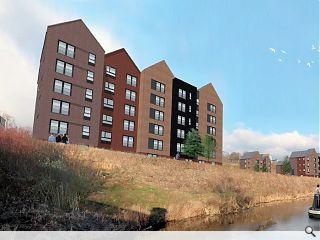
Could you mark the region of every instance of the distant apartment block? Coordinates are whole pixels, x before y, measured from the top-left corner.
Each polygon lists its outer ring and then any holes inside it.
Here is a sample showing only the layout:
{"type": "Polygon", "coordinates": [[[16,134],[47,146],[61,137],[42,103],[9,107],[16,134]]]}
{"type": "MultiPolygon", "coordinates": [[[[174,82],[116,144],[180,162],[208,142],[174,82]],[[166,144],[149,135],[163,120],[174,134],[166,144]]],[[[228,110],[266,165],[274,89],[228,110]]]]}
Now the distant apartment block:
{"type": "Polygon", "coordinates": [[[260,154],[259,151],[254,151],[252,152],[245,152],[240,158],[240,169],[249,169],[262,171],[271,172],[271,156],[268,154],[260,154]]]}
{"type": "Polygon", "coordinates": [[[289,159],[292,170],[292,175],[301,176],[306,176],[319,177],[320,170],[319,169],[320,163],[319,165],[320,160],[319,155],[314,148],[302,151],[298,151],[292,152],[289,159]]]}
{"type": "Polygon", "coordinates": [[[284,174],[283,167],[283,163],[284,162],[280,161],[276,163],[276,173],[279,174],[284,174]]]}
{"type": "Polygon", "coordinates": [[[33,137],[46,140],[49,134],[68,134],[71,143],[129,152],[135,152],[152,156],[175,156],[178,151],[184,156],[184,141],[188,132],[192,129],[197,129],[201,136],[210,135],[216,140],[216,150],[214,156],[214,161],[217,165],[222,163],[222,146],[223,104],[211,83],[199,89],[184,81],[175,77],[173,73],[165,61],[161,61],[140,71],[132,59],[124,48],[111,52],[107,54],[81,19],[73,21],[48,26],[41,55],[38,79],[38,86],[34,118],[33,137]]]}

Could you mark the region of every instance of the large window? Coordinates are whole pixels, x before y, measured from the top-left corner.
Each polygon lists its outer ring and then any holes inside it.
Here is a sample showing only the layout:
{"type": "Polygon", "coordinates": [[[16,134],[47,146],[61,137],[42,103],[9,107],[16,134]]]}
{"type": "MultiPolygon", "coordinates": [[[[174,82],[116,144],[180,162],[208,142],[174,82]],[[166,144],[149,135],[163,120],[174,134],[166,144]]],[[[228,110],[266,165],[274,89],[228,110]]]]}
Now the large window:
{"type": "Polygon", "coordinates": [[[93,97],[93,90],[89,89],[86,89],[85,96],[85,100],[88,101],[92,101],[93,97]]]}
{"type": "Polygon", "coordinates": [[[135,122],[134,121],[124,120],[123,125],[123,129],[126,131],[134,131],[135,126],[135,122]]]}
{"type": "Polygon", "coordinates": [[[69,115],[69,108],[70,104],[69,103],[58,100],[53,99],[52,102],[52,110],[50,110],[54,113],[56,113],[64,115],[69,115]]]}
{"type": "Polygon", "coordinates": [[[179,138],[184,139],[185,137],[185,130],[179,129],[177,129],[177,138],[179,138]]]}
{"type": "Polygon", "coordinates": [[[126,93],[125,91],[126,95],[126,97],[125,97],[127,100],[134,101],[136,100],[136,92],[126,89],[126,93]]]}
{"type": "Polygon", "coordinates": [[[59,40],[58,43],[58,53],[60,53],[69,57],[74,58],[75,54],[75,48],[74,46],[67,43],[59,40]]]}
{"type": "Polygon", "coordinates": [[[164,84],[152,79],[151,82],[151,87],[152,89],[162,93],[165,93],[165,84],[164,84]]]}
{"type": "Polygon", "coordinates": [[[148,148],[151,149],[162,151],[163,149],[163,141],[161,140],[153,139],[149,138],[148,141],[148,148]]]}
{"type": "Polygon", "coordinates": [[[89,53],[88,62],[89,65],[95,66],[96,60],[96,55],[92,53],[89,53]]]}
{"type": "Polygon", "coordinates": [[[179,89],[179,97],[185,99],[186,99],[186,91],[185,90],[179,89]]]}
{"type": "Polygon", "coordinates": [[[91,118],[91,108],[89,107],[84,107],[84,114],[83,115],[84,119],[90,120],[91,118]]]}
{"type": "Polygon", "coordinates": [[[149,113],[150,118],[161,121],[164,121],[164,112],[157,110],[156,110],[152,108],[150,108],[150,115],[149,113]]]}
{"type": "Polygon", "coordinates": [[[112,134],[109,132],[102,131],[101,134],[101,140],[102,142],[111,143],[112,139],[112,134]]]}
{"type": "Polygon", "coordinates": [[[125,115],[134,116],[135,116],[135,107],[133,106],[127,105],[126,103],[125,108],[125,115]]]}
{"type": "Polygon", "coordinates": [[[71,77],[73,76],[73,65],[60,60],[57,60],[56,63],[56,72],[71,77]]]}
{"type": "Polygon", "coordinates": [[[184,153],[184,144],[182,143],[177,143],[177,152],[182,153],[184,153]]]}
{"type": "Polygon", "coordinates": [[[207,117],[207,122],[212,124],[216,124],[216,117],[208,114],[207,117]]]}
{"type": "Polygon", "coordinates": [[[161,107],[164,107],[165,105],[165,99],[154,94],[151,94],[150,97],[150,101],[151,103],[161,107]]]}
{"type": "Polygon", "coordinates": [[[104,107],[112,109],[114,108],[114,100],[108,98],[104,98],[104,107]]]}
{"type": "Polygon", "coordinates": [[[60,121],[54,120],[50,120],[50,133],[57,134],[67,134],[68,130],[68,124],[69,123],[60,121]]]}
{"type": "Polygon", "coordinates": [[[113,121],[113,117],[109,115],[103,114],[102,121],[102,123],[108,125],[112,125],[113,121]]]}
{"type": "Polygon", "coordinates": [[[105,82],[105,91],[107,91],[113,93],[115,92],[115,85],[114,84],[109,82],[105,82]]]}
{"type": "Polygon", "coordinates": [[[109,66],[106,66],[106,74],[113,77],[116,77],[116,69],[109,66]]]}
{"type": "Polygon", "coordinates": [[[55,79],[54,82],[54,92],[62,94],[67,96],[71,96],[71,84],[60,80],[55,79]]]}
{"type": "Polygon", "coordinates": [[[216,133],[216,128],[215,127],[207,126],[207,134],[214,135],[215,137],[216,133]]]}
{"type": "Polygon", "coordinates": [[[123,146],[132,148],[134,145],[134,138],[131,136],[123,136],[123,146]]]}
{"type": "Polygon", "coordinates": [[[128,74],[127,75],[127,84],[135,87],[137,86],[137,78],[128,74]]]}
{"type": "Polygon", "coordinates": [[[178,124],[183,125],[185,125],[185,117],[183,116],[178,115],[177,120],[178,118],[178,124]]]}
{"type": "Polygon", "coordinates": [[[90,127],[88,126],[83,126],[82,129],[82,138],[84,138],[88,139],[90,135],[90,127]]]}
{"type": "Polygon", "coordinates": [[[87,82],[92,83],[94,82],[94,72],[90,71],[87,71],[87,82]]]}
{"type": "Polygon", "coordinates": [[[186,112],[184,111],[186,111],[186,104],[184,103],[178,102],[178,111],[186,112]]]}
{"type": "Polygon", "coordinates": [[[208,103],[207,106],[207,110],[213,113],[216,113],[216,106],[212,104],[208,103]]]}
{"type": "Polygon", "coordinates": [[[149,133],[155,134],[157,135],[161,135],[161,137],[164,133],[164,128],[163,126],[151,123],[149,123],[149,133]]]}

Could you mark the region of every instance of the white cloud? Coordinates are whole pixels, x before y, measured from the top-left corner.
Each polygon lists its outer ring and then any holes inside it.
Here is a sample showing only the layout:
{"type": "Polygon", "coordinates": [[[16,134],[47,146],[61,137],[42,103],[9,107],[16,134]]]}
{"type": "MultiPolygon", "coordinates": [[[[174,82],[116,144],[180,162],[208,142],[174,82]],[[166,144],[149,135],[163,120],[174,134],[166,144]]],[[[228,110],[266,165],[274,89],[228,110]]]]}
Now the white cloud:
{"type": "MultiPolygon", "coordinates": [[[[0,0],[0,56],[0,69],[1,73],[0,84],[0,111],[6,112],[15,118],[19,126],[32,127],[36,94],[39,61],[43,43],[47,25],[79,18],[60,10],[47,6],[43,2],[36,0],[25,1],[21,0],[12,1],[10,0],[0,0]]],[[[112,38],[110,33],[104,30],[101,26],[94,25],[89,27],[94,29],[93,33],[106,51],[120,47],[117,41],[112,38]]]]}
{"type": "Polygon", "coordinates": [[[304,135],[300,134],[296,131],[289,132],[283,133],[273,133],[265,135],[262,134],[244,127],[241,127],[234,130],[230,133],[225,133],[224,138],[224,151],[233,152],[233,151],[242,153],[246,151],[253,151],[257,150],[263,153],[269,153],[276,158],[280,158],[286,155],[290,155],[291,151],[303,150],[311,148],[316,148],[319,152],[319,137],[314,135],[304,135]]]}

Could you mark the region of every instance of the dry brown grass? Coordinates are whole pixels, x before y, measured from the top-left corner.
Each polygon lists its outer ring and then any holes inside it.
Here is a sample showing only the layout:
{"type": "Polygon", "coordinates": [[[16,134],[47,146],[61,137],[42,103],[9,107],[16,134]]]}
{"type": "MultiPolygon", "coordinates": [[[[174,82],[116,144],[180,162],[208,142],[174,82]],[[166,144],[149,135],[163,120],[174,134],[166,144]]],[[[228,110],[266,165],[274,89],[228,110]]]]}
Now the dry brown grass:
{"type": "MultiPolygon", "coordinates": [[[[314,178],[287,176],[265,173],[258,173],[251,171],[241,170],[236,166],[217,166],[180,161],[164,158],[149,158],[143,155],[126,153],[74,145],[53,144],[33,139],[25,133],[12,130],[5,131],[0,130],[0,183],[3,176],[7,179],[20,179],[24,182],[31,181],[32,190],[28,194],[40,193],[41,201],[54,207],[76,210],[81,204],[85,207],[89,204],[100,204],[97,212],[110,216],[117,222],[133,223],[141,229],[156,219],[169,221],[178,220],[203,215],[213,215],[226,214],[268,202],[286,200],[312,196],[313,189],[319,180],[314,178]],[[95,186],[98,181],[99,187],[95,186]]],[[[5,194],[0,196],[9,198],[3,202],[7,203],[11,198],[5,194]]]]}

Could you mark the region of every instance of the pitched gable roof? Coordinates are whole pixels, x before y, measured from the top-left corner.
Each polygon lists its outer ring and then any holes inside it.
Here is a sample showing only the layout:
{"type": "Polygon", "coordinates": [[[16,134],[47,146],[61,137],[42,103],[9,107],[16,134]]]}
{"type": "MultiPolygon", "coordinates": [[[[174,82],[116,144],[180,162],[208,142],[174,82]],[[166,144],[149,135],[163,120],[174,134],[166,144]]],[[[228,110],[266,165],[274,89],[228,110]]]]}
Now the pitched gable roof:
{"type": "Polygon", "coordinates": [[[222,102],[212,83],[209,83],[205,85],[198,89],[198,91],[202,91],[206,89],[209,89],[210,91],[214,91],[213,92],[217,97],[221,104],[222,104],[222,102]]]}
{"type": "Polygon", "coordinates": [[[259,152],[258,151],[255,151],[251,152],[246,152],[241,156],[240,160],[250,159],[251,158],[258,154],[260,156],[259,152]]]}
{"type": "Polygon", "coordinates": [[[82,19],[76,19],[78,20],[74,20],[60,23],[49,25],[48,28],[50,28],[64,25],[78,23],[82,24],[85,28],[90,34],[97,42],[103,51],[104,51],[104,49],[99,42],[95,37],[90,30],[83,21],[82,19]]]}
{"type": "Polygon", "coordinates": [[[313,153],[316,152],[314,148],[312,149],[310,149],[302,151],[296,151],[291,153],[290,158],[303,157],[304,157],[313,153]]]}
{"type": "Polygon", "coordinates": [[[165,60],[161,60],[163,61],[160,61],[144,69],[143,71],[147,71],[147,70],[152,68],[159,67],[166,71],[168,71],[172,76],[173,78],[174,76],[174,75],[171,70],[169,66],[167,64],[165,60]]]}
{"type": "Polygon", "coordinates": [[[112,52],[106,53],[105,56],[110,56],[118,54],[122,52],[126,54],[136,68],[140,73],[140,70],[135,63],[131,57],[128,53],[125,48],[121,48],[121,49],[116,50],[112,52]]]}

